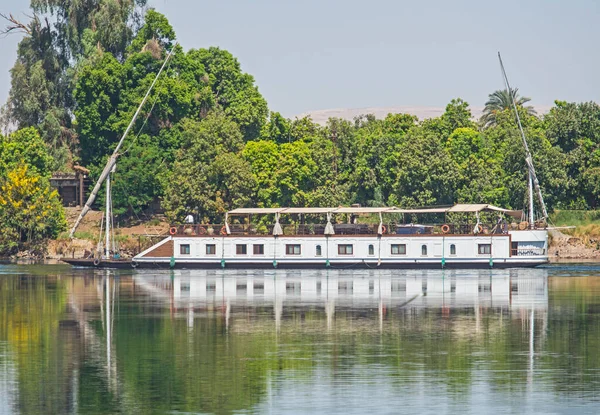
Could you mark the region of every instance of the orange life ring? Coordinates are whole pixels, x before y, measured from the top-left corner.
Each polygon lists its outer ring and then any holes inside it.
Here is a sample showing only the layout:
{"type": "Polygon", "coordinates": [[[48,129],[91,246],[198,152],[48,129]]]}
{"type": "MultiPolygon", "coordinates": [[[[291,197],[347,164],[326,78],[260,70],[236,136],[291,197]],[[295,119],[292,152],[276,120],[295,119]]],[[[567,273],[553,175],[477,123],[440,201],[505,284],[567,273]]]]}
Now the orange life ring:
{"type": "Polygon", "coordinates": [[[220,230],[220,234],[223,236],[227,235],[227,231],[226,226],[222,226],[222,228],[220,230]]]}
{"type": "Polygon", "coordinates": [[[477,224],[476,226],[477,232],[475,233],[480,234],[483,232],[483,228],[481,224],[477,224]]]}
{"type": "Polygon", "coordinates": [[[450,230],[450,226],[447,224],[445,224],[441,226],[441,229],[442,233],[446,234],[449,233],[450,230]]]}
{"type": "Polygon", "coordinates": [[[207,233],[207,231],[205,227],[200,226],[198,230],[198,233],[201,235],[203,235],[207,233]]]}
{"type": "Polygon", "coordinates": [[[177,228],[173,226],[173,228],[172,226],[169,230],[169,232],[171,235],[175,235],[177,232],[177,228]]]}
{"type": "Polygon", "coordinates": [[[385,234],[387,229],[385,225],[382,225],[382,234],[385,234]]]}

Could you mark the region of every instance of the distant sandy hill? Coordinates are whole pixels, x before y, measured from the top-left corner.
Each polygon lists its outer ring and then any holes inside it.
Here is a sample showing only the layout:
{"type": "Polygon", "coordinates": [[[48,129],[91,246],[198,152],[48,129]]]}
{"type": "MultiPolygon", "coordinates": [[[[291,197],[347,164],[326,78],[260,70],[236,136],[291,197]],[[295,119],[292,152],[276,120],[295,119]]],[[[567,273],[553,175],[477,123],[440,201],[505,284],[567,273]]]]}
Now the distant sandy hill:
{"type": "MultiPolygon", "coordinates": [[[[314,122],[321,124],[325,124],[329,118],[333,117],[351,120],[358,116],[368,114],[374,114],[376,118],[383,119],[390,113],[405,113],[417,116],[420,120],[430,118],[440,117],[443,113],[446,107],[430,107],[426,106],[422,107],[414,106],[395,106],[393,107],[377,107],[355,108],[347,108],[329,109],[310,111],[296,116],[299,118],[306,116],[310,116],[314,122]]],[[[471,106],[470,108],[474,119],[479,119],[483,111],[484,107],[471,106]]],[[[551,106],[547,105],[534,106],[538,114],[543,114],[549,112],[551,106]]]]}

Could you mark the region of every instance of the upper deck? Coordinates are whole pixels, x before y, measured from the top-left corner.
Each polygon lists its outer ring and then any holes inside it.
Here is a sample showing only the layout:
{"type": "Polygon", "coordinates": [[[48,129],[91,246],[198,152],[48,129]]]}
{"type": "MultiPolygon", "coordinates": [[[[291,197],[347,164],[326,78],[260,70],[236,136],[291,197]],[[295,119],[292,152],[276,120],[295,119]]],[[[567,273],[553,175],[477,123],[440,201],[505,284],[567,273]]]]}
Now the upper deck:
{"type": "Polygon", "coordinates": [[[417,209],[401,209],[394,207],[363,208],[359,207],[315,208],[246,208],[229,211],[225,215],[225,223],[217,224],[175,224],[170,227],[170,234],[174,236],[236,236],[330,236],[341,235],[345,236],[434,235],[506,235],[510,230],[531,229],[527,222],[520,221],[524,212],[504,209],[485,204],[477,204],[417,209]],[[256,220],[257,215],[261,220],[256,220]]]}

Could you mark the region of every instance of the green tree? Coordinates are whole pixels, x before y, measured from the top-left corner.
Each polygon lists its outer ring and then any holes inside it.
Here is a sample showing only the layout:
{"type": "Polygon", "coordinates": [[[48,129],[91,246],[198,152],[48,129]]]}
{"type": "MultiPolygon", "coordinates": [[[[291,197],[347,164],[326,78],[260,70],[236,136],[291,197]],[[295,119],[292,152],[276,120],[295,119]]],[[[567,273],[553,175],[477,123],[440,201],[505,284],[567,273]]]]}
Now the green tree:
{"type": "Polygon", "coordinates": [[[243,138],[238,125],[221,112],[210,113],[203,121],[183,120],[178,132],[181,147],[177,152],[171,175],[165,178],[165,196],[163,206],[168,216],[174,220],[181,220],[187,213],[194,212],[201,218],[218,220],[226,210],[244,205],[248,203],[254,191],[255,183],[249,164],[238,155],[243,146],[243,138]]]}
{"type": "Polygon", "coordinates": [[[73,96],[74,82],[79,64],[93,54],[106,51],[122,59],[127,45],[131,40],[140,7],[145,5],[146,0],[33,0],[31,4],[32,14],[30,21],[16,25],[26,34],[19,44],[17,52],[17,60],[11,70],[11,87],[5,111],[9,122],[19,128],[38,127],[56,162],[55,169],[66,169],[77,150],[77,136],[73,127],[72,115],[75,104],[73,96]]]}
{"type": "Polygon", "coordinates": [[[489,95],[488,101],[486,102],[482,116],[480,120],[481,124],[486,128],[496,124],[496,116],[497,114],[513,107],[513,99],[518,107],[523,107],[529,115],[535,115],[535,109],[531,106],[523,106],[532,99],[525,97],[520,97],[518,94],[518,88],[513,88],[510,92],[506,89],[502,90],[498,90],[489,95]]]}
{"type": "Polygon", "coordinates": [[[497,158],[483,134],[471,128],[458,128],[449,136],[446,146],[451,158],[455,162],[458,173],[458,178],[456,197],[456,202],[467,203],[490,203],[506,207],[508,200],[508,190],[505,185],[505,176],[501,164],[502,160],[497,158]]]}
{"type": "Polygon", "coordinates": [[[258,137],[267,118],[268,114],[267,104],[255,85],[252,76],[241,71],[241,66],[236,58],[230,52],[214,47],[208,49],[192,50],[188,53],[203,65],[208,75],[208,82],[216,99],[217,104],[224,110],[226,115],[238,124],[246,140],[251,140],[258,137]]]}
{"type": "Polygon", "coordinates": [[[458,97],[457,99],[452,99],[452,101],[446,106],[444,114],[441,115],[441,120],[448,125],[448,132],[451,133],[458,128],[474,128],[474,124],[472,120],[472,114],[469,108],[469,104],[458,97]]]}
{"type": "Polygon", "coordinates": [[[51,190],[48,179],[39,175],[36,171],[29,170],[28,165],[24,163],[17,167],[9,168],[5,176],[0,177],[0,221],[2,229],[0,233],[0,253],[4,255],[13,253],[20,249],[27,249],[38,255],[42,255],[45,249],[44,239],[57,237],[59,232],[63,231],[66,227],[64,212],[56,191],[51,190]]]}
{"type": "MultiPolygon", "coordinates": [[[[533,156],[533,161],[543,194],[547,204],[551,208],[556,205],[563,205],[570,196],[573,183],[572,179],[568,174],[568,158],[562,153],[558,147],[552,145],[546,136],[543,122],[536,117],[527,114],[525,108],[519,108],[520,115],[530,150],[533,156]]],[[[507,206],[519,209],[527,205],[527,188],[528,174],[525,161],[525,153],[520,132],[514,120],[513,111],[507,110],[496,115],[497,125],[484,131],[486,136],[495,153],[495,158],[499,160],[505,173],[504,181],[510,196],[507,206]]]]}
{"type": "Polygon", "coordinates": [[[277,112],[271,112],[270,115],[269,120],[263,127],[261,131],[260,138],[266,140],[270,140],[274,141],[279,144],[292,141],[290,121],[277,112]]]}
{"type": "Polygon", "coordinates": [[[0,136],[0,177],[3,177],[9,170],[22,165],[28,166],[29,171],[37,174],[45,178],[49,178],[52,172],[53,162],[52,157],[48,154],[48,150],[44,142],[35,128],[32,127],[18,130],[7,137],[0,136]]]}
{"type": "Polygon", "coordinates": [[[384,120],[384,128],[385,132],[390,133],[403,134],[407,132],[417,124],[418,120],[416,116],[408,114],[393,114],[389,113],[384,120]]]}
{"type": "Polygon", "coordinates": [[[385,168],[389,173],[390,194],[388,202],[390,205],[407,206],[423,206],[439,204],[454,204],[456,197],[457,175],[456,166],[446,151],[441,138],[424,129],[413,130],[397,142],[391,156],[385,162],[385,168]]]}
{"type": "Polygon", "coordinates": [[[260,140],[258,141],[251,141],[246,144],[242,152],[244,159],[249,162],[254,179],[257,187],[256,196],[257,207],[273,207],[280,206],[281,200],[281,190],[278,181],[277,173],[279,164],[280,153],[279,147],[274,141],[260,140]]]}
{"type": "Polygon", "coordinates": [[[144,23],[133,39],[129,48],[130,52],[139,52],[146,48],[158,48],[155,50],[171,50],[173,42],[176,38],[175,32],[165,16],[152,9],[147,11],[144,19],[144,23]]]}
{"type": "Polygon", "coordinates": [[[551,143],[558,146],[565,152],[569,152],[581,145],[584,140],[589,140],[594,143],[600,143],[600,106],[594,102],[578,103],[569,103],[562,101],[556,101],[554,106],[544,118],[546,134],[551,143]]]}

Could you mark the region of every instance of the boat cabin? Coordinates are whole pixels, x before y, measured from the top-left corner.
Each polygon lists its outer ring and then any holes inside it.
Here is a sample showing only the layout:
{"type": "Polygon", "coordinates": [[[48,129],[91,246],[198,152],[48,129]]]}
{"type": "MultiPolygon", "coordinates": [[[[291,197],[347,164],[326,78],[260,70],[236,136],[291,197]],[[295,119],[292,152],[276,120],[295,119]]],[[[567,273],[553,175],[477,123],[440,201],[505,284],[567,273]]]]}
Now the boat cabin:
{"type": "Polygon", "coordinates": [[[504,209],[489,205],[480,204],[418,209],[341,207],[333,208],[244,208],[226,212],[224,224],[189,224],[171,226],[168,238],[134,257],[136,264],[179,267],[237,267],[241,268],[264,267],[397,267],[414,268],[535,266],[547,262],[547,233],[545,229],[530,229],[527,222],[519,222],[523,212],[504,209]]]}

